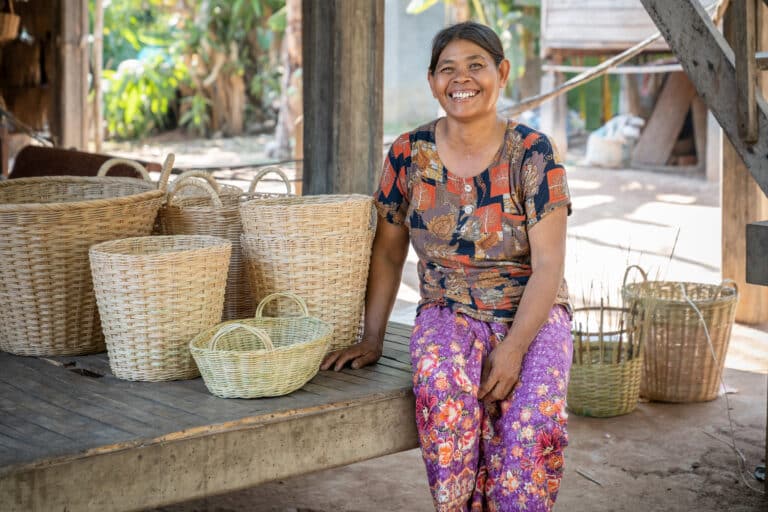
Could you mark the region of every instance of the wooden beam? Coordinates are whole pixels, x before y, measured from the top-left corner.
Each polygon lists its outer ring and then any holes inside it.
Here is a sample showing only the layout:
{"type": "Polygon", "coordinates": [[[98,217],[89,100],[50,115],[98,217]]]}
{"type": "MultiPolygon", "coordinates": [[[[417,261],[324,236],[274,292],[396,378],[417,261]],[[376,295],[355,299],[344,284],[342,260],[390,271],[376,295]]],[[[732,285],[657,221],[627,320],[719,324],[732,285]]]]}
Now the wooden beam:
{"type": "Polygon", "coordinates": [[[762,135],[753,145],[745,143],[739,134],[738,115],[734,103],[737,89],[734,56],[732,50],[697,0],[681,0],[673,2],[666,0],[640,0],[672,49],[702,98],[715,116],[754,179],[758,183],[764,194],[768,195],[768,106],[762,97],[756,97],[758,133],[762,135]]]}
{"type": "Polygon", "coordinates": [[[304,0],[302,4],[304,137],[304,194],[352,193],[373,193],[382,166],[383,123],[382,110],[383,94],[384,0],[304,0]]]}
{"type": "Polygon", "coordinates": [[[757,141],[758,135],[756,97],[755,99],[756,73],[755,56],[756,48],[756,16],[757,0],[741,0],[733,3],[730,8],[732,21],[740,29],[733,32],[734,36],[732,43],[734,53],[737,91],[737,105],[739,134],[745,143],[752,144],[757,141]]]}
{"type": "Polygon", "coordinates": [[[756,64],[757,68],[761,70],[768,70],[768,51],[764,51],[760,52],[756,52],[755,56],[756,64]]]}
{"type": "Polygon", "coordinates": [[[747,262],[746,281],[751,284],[757,285],[768,286],[768,221],[749,223],[746,228],[746,254],[747,262]]]}

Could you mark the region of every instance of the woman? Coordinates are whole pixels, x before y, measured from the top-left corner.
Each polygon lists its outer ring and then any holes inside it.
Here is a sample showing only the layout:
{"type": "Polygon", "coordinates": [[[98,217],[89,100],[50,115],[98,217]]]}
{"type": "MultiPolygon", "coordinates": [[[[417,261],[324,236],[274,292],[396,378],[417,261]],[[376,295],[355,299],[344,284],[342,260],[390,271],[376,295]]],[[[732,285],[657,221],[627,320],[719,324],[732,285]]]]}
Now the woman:
{"type": "Polygon", "coordinates": [[[363,341],[327,357],[321,368],[339,370],[349,362],[354,369],[377,361],[381,355],[386,323],[393,307],[410,241],[418,254],[421,299],[410,344],[418,431],[432,495],[438,511],[481,510],[550,510],[556,498],[563,469],[563,449],[567,445],[565,399],[572,349],[568,293],[563,277],[567,217],[570,201],[564,170],[547,137],[526,126],[502,118],[496,111],[498,96],[508,80],[510,67],[496,33],[484,25],[468,22],[446,28],[435,36],[428,76],[431,90],[446,115],[398,138],[391,147],[375,197],[380,216],[374,241],[367,295],[363,341]]]}

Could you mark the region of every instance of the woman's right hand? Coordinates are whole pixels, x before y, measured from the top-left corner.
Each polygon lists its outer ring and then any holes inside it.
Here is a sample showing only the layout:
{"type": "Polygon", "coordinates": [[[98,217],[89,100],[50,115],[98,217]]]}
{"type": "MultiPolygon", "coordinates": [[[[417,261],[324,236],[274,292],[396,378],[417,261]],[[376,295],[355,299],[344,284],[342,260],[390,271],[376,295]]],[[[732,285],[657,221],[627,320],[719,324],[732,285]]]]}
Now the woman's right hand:
{"type": "Polygon", "coordinates": [[[350,366],[354,369],[358,369],[364,366],[376,363],[382,354],[382,343],[370,339],[366,339],[358,343],[350,346],[330,353],[326,356],[321,365],[320,370],[327,370],[333,367],[334,371],[340,371],[347,363],[351,362],[350,366]]]}

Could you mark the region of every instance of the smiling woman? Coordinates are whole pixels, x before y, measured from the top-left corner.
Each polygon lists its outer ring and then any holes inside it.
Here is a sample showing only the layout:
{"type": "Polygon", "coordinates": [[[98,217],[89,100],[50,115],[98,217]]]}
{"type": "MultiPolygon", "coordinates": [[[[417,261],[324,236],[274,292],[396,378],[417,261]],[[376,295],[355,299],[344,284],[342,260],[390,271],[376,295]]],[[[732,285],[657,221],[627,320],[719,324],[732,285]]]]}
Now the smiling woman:
{"type": "Polygon", "coordinates": [[[385,327],[393,305],[410,241],[419,257],[420,302],[410,344],[419,438],[435,505],[438,511],[471,510],[550,510],[556,498],[563,469],[563,450],[567,444],[565,398],[572,351],[570,329],[571,309],[563,276],[566,222],[571,203],[564,169],[547,136],[497,114],[497,100],[508,79],[510,67],[496,33],[484,25],[468,22],[446,28],[435,36],[427,80],[446,115],[399,137],[388,152],[375,198],[379,214],[367,289],[365,327],[362,342],[328,356],[321,367],[339,370],[349,362],[354,369],[379,360],[385,327]]]}

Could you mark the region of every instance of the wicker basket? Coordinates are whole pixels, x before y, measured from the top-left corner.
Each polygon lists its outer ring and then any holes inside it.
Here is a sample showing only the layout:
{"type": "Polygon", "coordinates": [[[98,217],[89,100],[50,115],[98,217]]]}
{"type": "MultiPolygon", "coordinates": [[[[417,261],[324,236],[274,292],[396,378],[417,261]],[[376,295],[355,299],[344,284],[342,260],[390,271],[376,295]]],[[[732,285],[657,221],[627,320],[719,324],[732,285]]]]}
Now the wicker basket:
{"type": "Polygon", "coordinates": [[[574,344],[573,359],[567,396],[567,407],[576,414],[597,417],[608,417],[626,414],[636,409],[639,393],[642,369],[641,320],[636,313],[624,308],[601,307],[588,307],[575,310],[572,331],[574,344]]]}
{"type": "Polygon", "coordinates": [[[319,319],[310,317],[305,302],[294,294],[284,293],[275,293],[264,298],[259,304],[254,319],[226,322],[202,332],[190,342],[190,349],[210,392],[223,398],[253,398],[285,395],[300,388],[316,375],[332,334],[332,327],[319,319]],[[290,298],[300,305],[302,316],[274,318],[261,316],[266,304],[281,296],[290,298]]]}
{"type": "Polygon", "coordinates": [[[116,377],[129,380],[158,381],[192,378],[199,375],[188,348],[189,341],[201,331],[218,323],[221,317],[231,246],[230,242],[220,238],[208,236],[151,236],[109,241],[93,246],[89,252],[96,295],[112,371],[116,377]]]}
{"type": "Polygon", "coordinates": [[[40,356],[73,355],[104,351],[104,345],[93,288],[87,250],[91,245],[108,240],[149,234],[164,194],[148,181],[131,178],[51,176],[34,178],[22,178],[0,182],[0,310],[0,349],[20,355],[40,356]]]}
{"type": "Polygon", "coordinates": [[[328,195],[264,198],[244,203],[241,208],[241,214],[244,233],[251,235],[291,236],[298,235],[311,236],[315,234],[327,235],[352,233],[358,235],[366,232],[375,223],[373,201],[372,197],[358,194],[348,195],[328,195]]]}
{"type": "Polygon", "coordinates": [[[640,394],[652,400],[674,402],[692,402],[714,400],[717,396],[738,299],[738,291],[734,282],[729,279],[718,285],[684,282],[660,281],[648,281],[645,271],[634,265],[627,268],[621,293],[626,306],[636,308],[646,317],[643,327],[644,370],[640,394]],[[643,276],[643,282],[627,283],[628,274],[635,267],[643,276]],[[705,330],[709,335],[711,342],[710,346],[705,330]]]}
{"type": "MultiPolygon", "coordinates": [[[[345,347],[360,341],[365,295],[374,230],[369,229],[361,234],[303,236],[285,237],[265,235],[243,235],[241,243],[244,253],[248,277],[257,299],[279,290],[288,290],[301,296],[306,300],[311,315],[322,318],[333,326],[334,334],[329,351],[345,347]]],[[[278,308],[273,308],[268,312],[279,317],[284,313],[278,308]]]]}
{"type": "Polygon", "coordinates": [[[13,0],[8,0],[9,8],[9,13],[0,13],[0,44],[15,40],[17,38],[20,21],[20,17],[14,13],[13,0]]]}

